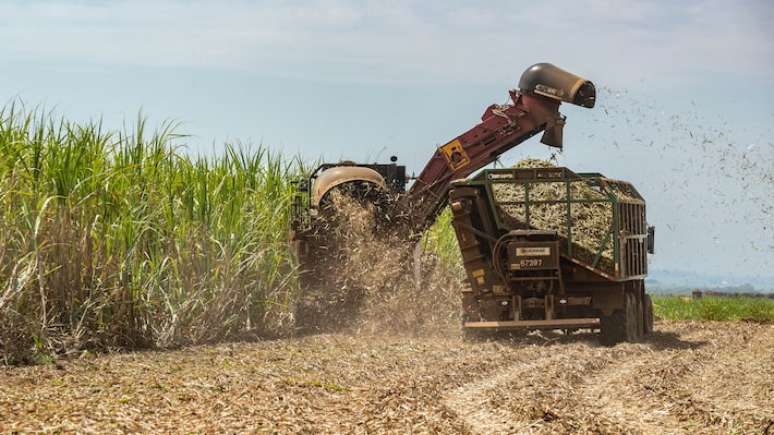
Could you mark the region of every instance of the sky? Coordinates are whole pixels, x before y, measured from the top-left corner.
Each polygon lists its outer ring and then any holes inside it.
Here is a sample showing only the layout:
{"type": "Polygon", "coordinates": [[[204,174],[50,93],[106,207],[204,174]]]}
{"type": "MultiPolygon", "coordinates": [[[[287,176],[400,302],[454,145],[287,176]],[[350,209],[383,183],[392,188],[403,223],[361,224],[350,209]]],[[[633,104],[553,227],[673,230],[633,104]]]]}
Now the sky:
{"type": "MultiPolygon", "coordinates": [[[[774,4],[766,1],[470,1],[198,1],[0,0],[0,99],[45,108],[73,120],[101,119],[110,128],[132,123],[140,111],[156,124],[168,119],[180,121],[189,153],[220,153],[228,141],[262,145],[307,159],[386,161],[391,154],[417,174],[436,148],[474,125],[489,104],[506,102],[507,90],[516,87],[520,74],[531,64],[547,61],[594,81],[599,89],[598,106],[590,110],[566,105],[565,149],[556,160],[576,171],[593,171],[633,182],[648,201],[648,221],[657,227],[657,250],[650,267],[727,275],[774,276],[774,38],[774,4]]],[[[527,156],[546,158],[554,153],[535,138],[501,157],[505,165],[527,156]]]]}

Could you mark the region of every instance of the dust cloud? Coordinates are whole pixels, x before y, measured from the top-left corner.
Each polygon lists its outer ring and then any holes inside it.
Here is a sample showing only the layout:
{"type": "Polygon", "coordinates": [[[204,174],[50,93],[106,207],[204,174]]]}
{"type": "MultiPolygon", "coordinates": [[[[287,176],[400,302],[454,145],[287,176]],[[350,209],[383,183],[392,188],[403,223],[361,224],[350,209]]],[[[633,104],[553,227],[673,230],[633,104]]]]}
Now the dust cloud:
{"type": "Polygon", "coordinates": [[[325,223],[322,227],[328,238],[326,261],[330,263],[328,280],[319,288],[314,290],[317,315],[327,318],[319,325],[321,329],[346,329],[361,333],[459,334],[461,286],[465,285],[463,273],[459,264],[447,264],[421,241],[417,244],[407,239],[402,233],[391,228],[385,214],[379,210],[379,205],[345,189],[338,189],[330,193],[323,211],[325,223]]]}

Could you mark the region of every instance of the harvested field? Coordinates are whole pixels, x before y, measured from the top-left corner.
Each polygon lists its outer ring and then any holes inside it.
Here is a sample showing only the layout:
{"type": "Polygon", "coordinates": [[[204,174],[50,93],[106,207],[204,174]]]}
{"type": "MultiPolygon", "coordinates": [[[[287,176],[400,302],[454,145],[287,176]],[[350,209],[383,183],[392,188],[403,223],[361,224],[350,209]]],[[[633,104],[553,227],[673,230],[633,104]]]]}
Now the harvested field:
{"type": "Polygon", "coordinates": [[[598,346],[593,335],[532,335],[517,341],[465,342],[455,337],[321,335],[257,343],[194,347],[180,351],[119,354],[84,358],[54,365],[0,369],[0,431],[189,432],[245,431],[299,433],[762,433],[774,420],[774,325],[737,322],[664,322],[657,325],[659,332],[648,341],[609,348],[598,346]]]}

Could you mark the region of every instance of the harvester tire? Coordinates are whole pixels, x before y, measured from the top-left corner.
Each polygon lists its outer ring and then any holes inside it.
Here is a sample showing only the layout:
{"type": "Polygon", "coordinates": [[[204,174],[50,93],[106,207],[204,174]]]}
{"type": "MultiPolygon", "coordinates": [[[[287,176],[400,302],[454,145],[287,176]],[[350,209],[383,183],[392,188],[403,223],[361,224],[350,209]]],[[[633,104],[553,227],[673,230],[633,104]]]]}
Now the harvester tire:
{"type": "Polygon", "coordinates": [[[644,335],[651,335],[654,330],[654,320],[653,305],[651,296],[646,294],[644,297],[644,335]]]}

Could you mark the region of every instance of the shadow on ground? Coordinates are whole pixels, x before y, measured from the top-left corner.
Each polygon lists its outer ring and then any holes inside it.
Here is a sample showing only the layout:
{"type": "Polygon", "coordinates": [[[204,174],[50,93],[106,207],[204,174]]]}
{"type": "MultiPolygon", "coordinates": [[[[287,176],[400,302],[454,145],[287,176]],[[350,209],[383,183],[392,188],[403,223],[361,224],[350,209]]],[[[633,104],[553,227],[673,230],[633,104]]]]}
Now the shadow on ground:
{"type": "MultiPolygon", "coordinates": [[[[610,347],[600,343],[598,334],[587,330],[567,333],[556,331],[539,331],[527,333],[523,332],[497,332],[479,333],[474,336],[465,337],[473,341],[493,341],[502,344],[525,345],[540,345],[544,346],[561,345],[584,342],[596,347],[610,347]]],[[[651,335],[644,337],[636,342],[646,345],[654,350],[677,350],[696,349],[708,344],[703,340],[684,340],[676,332],[655,330],[651,335]]]]}

